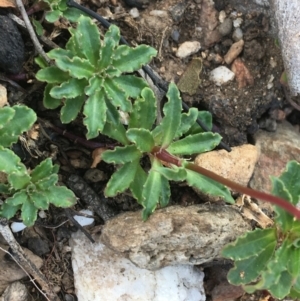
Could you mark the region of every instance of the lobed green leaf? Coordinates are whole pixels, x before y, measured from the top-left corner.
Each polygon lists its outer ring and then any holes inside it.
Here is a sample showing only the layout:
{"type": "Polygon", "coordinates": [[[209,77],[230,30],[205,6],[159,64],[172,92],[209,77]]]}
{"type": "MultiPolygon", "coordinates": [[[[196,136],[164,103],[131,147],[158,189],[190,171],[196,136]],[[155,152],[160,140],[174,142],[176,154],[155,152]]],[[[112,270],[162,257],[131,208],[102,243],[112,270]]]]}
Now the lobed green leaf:
{"type": "Polygon", "coordinates": [[[61,83],[68,80],[70,77],[69,73],[64,71],[63,71],[56,66],[52,66],[42,69],[40,69],[36,74],[36,78],[40,81],[50,83],[61,83]]]}
{"type": "MultiPolygon", "coordinates": [[[[274,209],[277,215],[276,217],[276,221],[280,226],[283,232],[287,232],[291,230],[293,226],[296,221],[294,221],[294,217],[285,210],[281,208],[278,206],[274,206],[274,209]]],[[[273,194],[286,200],[289,202],[292,202],[292,198],[289,192],[286,188],[283,183],[279,178],[271,177],[272,187],[272,194],[273,194]]]]}
{"type": "Polygon", "coordinates": [[[114,25],[111,25],[107,31],[104,37],[104,44],[100,50],[100,60],[98,64],[99,71],[100,70],[104,69],[107,67],[111,64],[112,60],[112,56],[114,49],[118,46],[120,38],[120,32],[118,27],[114,25]]]}
{"type": "Polygon", "coordinates": [[[37,189],[41,191],[45,191],[46,190],[50,188],[48,187],[54,186],[58,181],[58,177],[57,173],[53,173],[47,177],[45,177],[35,183],[37,189]]]}
{"type": "Polygon", "coordinates": [[[151,152],[155,144],[154,145],[154,140],[152,135],[150,131],[142,128],[138,129],[134,128],[135,129],[129,129],[126,134],[129,141],[130,141],[136,145],[137,149],[141,151],[142,152],[151,152]]]}
{"type": "Polygon", "coordinates": [[[118,112],[114,106],[108,101],[106,101],[107,109],[108,107],[107,114],[107,121],[102,131],[102,133],[113,139],[114,139],[120,142],[121,144],[126,145],[128,144],[128,140],[126,136],[126,131],[123,125],[120,120],[120,116],[118,112]]]}
{"type": "Polygon", "coordinates": [[[161,166],[156,168],[156,171],[160,173],[163,177],[170,181],[185,181],[187,176],[186,169],[182,167],[177,167],[175,166],[171,168],[167,168],[165,167],[161,166]]]}
{"type": "MultiPolygon", "coordinates": [[[[212,130],[212,116],[210,112],[206,111],[199,111],[198,114],[198,119],[200,119],[205,126],[210,130],[212,130]]],[[[191,128],[190,128],[186,134],[188,135],[195,134],[199,133],[206,132],[206,131],[202,129],[203,128],[199,126],[198,123],[194,123],[191,128]]]]}
{"type": "Polygon", "coordinates": [[[173,140],[180,125],[181,119],[181,102],[180,94],[178,89],[174,83],[170,83],[169,88],[167,94],[168,102],[164,106],[163,110],[164,116],[160,124],[153,130],[153,134],[155,141],[156,145],[160,145],[164,148],[166,148],[170,145],[173,140]]]}
{"type": "Polygon", "coordinates": [[[50,109],[56,109],[58,107],[62,104],[62,100],[60,99],[54,98],[50,95],[50,91],[51,91],[54,86],[55,88],[55,86],[51,84],[47,84],[45,88],[44,93],[43,104],[45,108],[50,109]]]}
{"type": "Polygon", "coordinates": [[[29,196],[30,203],[31,201],[37,209],[40,209],[47,210],[49,206],[49,201],[45,194],[44,195],[44,190],[43,192],[37,191],[33,191],[29,196]]]}
{"type": "Polygon", "coordinates": [[[105,151],[102,155],[102,160],[103,160],[108,163],[119,164],[124,164],[128,162],[132,162],[137,160],[141,158],[142,154],[137,148],[135,145],[126,145],[128,146],[120,147],[115,147],[114,150],[109,150],[105,151]]]}
{"type": "Polygon", "coordinates": [[[112,64],[115,68],[123,72],[130,73],[140,69],[144,65],[148,63],[152,58],[152,57],[156,56],[157,52],[155,49],[146,45],[140,45],[134,48],[132,48],[126,45],[120,45],[115,51],[113,55],[113,59],[112,64]]]}
{"type": "Polygon", "coordinates": [[[235,202],[231,195],[231,194],[228,188],[223,185],[200,174],[190,170],[186,170],[187,174],[187,183],[188,185],[196,188],[203,192],[213,196],[220,197],[224,198],[225,201],[232,204],[235,202]]]}
{"type": "Polygon", "coordinates": [[[134,179],[136,174],[137,168],[139,165],[139,159],[136,160],[131,162],[127,162],[112,175],[106,186],[105,190],[105,194],[107,197],[111,197],[115,196],[120,193],[125,191],[130,185],[134,179]]]}
{"type": "Polygon", "coordinates": [[[75,8],[68,8],[63,12],[63,16],[67,19],[72,22],[77,22],[79,18],[83,13],[84,15],[84,13],[75,8]]]}
{"type": "Polygon", "coordinates": [[[99,131],[103,131],[104,126],[106,122],[106,114],[107,108],[105,100],[106,96],[105,95],[104,90],[100,89],[102,90],[97,90],[94,94],[89,97],[85,104],[83,112],[85,116],[84,121],[83,121],[88,130],[87,135],[87,139],[91,139],[96,137],[99,135],[99,131]]]}
{"type": "Polygon", "coordinates": [[[21,209],[21,205],[15,206],[11,205],[6,202],[5,201],[1,207],[0,215],[5,218],[8,219],[12,218],[17,212],[17,211],[21,209]]]}
{"type": "Polygon", "coordinates": [[[85,95],[81,95],[77,97],[76,97],[73,99],[66,99],[60,113],[60,118],[63,124],[64,123],[69,123],[75,119],[77,117],[81,110],[85,101],[85,95]]]}
{"type": "Polygon", "coordinates": [[[168,146],[167,151],[174,155],[186,155],[197,154],[209,151],[215,148],[220,142],[222,138],[219,134],[210,132],[204,132],[206,133],[201,133],[188,136],[180,140],[176,141],[172,143],[168,146]]]}
{"type": "Polygon", "coordinates": [[[0,145],[0,170],[6,174],[10,174],[14,172],[18,172],[23,175],[25,176],[27,173],[26,167],[21,162],[20,158],[16,155],[11,150],[4,148],[0,145]]]}
{"type": "MultiPolygon", "coordinates": [[[[143,89],[148,87],[147,83],[144,79],[137,77],[133,75],[121,75],[113,79],[120,89],[124,91],[126,95],[127,96],[132,98],[135,99],[139,96],[140,96],[141,92],[143,89]]],[[[151,95],[147,95],[145,96],[149,98],[153,96],[151,95]]],[[[153,93],[151,89],[147,88],[152,92],[153,93]]],[[[153,97],[155,98],[154,94],[153,97]]]]}
{"type": "Polygon", "coordinates": [[[132,108],[132,105],[125,93],[117,84],[113,79],[107,78],[106,78],[103,84],[103,87],[105,91],[107,97],[113,104],[116,108],[120,108],[122,111],[126,112],[130,112],[132,108]]]}
{"type": "Polygon", "coordinates": [[[198,109],[196,108],[190,108],[188,112],[186,113],[181,114],[181,120],[180,125],[174,137],[174,139],[181,137],[184,134],[188,131],[189,131],[192,126],[193,125],[194,125],[198,116],[198,109]]]}
{"type": "Polygon", "coordinates": [[[62,12],[57,10],[54,11],[48,12],[47,12],[45,17],[48,22],[53,23],[57,21],[62,14],[62,12]]]}
{"type": "Polygon", "coordinates": [[[101,45],[100,38],[99,30],[96,25],[91,19],[92,18],[81,15],[77,21],[78,23],[76,30],[77,35],[76,33],[75,37],[79,39],[78,43],[82,48],[82,52],[92,67],[97,65],[100,56],[99,54],[101,45]]]}
{"type": "Polygon", "coordinates": [[[300,195],[300,184],[299,186],[300,180],[300,164],[296,161],[292,161],[288,162],[285,170],[281,175],[279,178],[282,182],[284,184],[285,188],[291,196],[291,200],[290,200],[292,204],[297,205],[299,201],[300,195]]]}
{"type": "Polygon", "coordinates": [[[87,80],[94,74],[95,70],[94,66],[90,63],[88,59],[78,58],[80,57],[74,57],[71,59],[65,56],[61,56],[55,60],[57,66],[62,70],[69,73],[73,78],[80,79],[85,79],[87,80]]]}
{"type": "Polygon", "coordinates": [[[152,130],[151,129],[155,121],[157,112],[156,111],[156,99],[153,92],[150,88],[144,88],[141,93],[141,98],[136,99],[133,105],[132,113],[131,113],[128,127],[131,128],[143,128],[148,130],[152,130]]]}
{"type": "Polygon", "coordinates": [[[37,218],[37,213],[38,209],[34,206],[33,202],[26,196],[26,197],[23,201],[21,209],[21,216],[24,224],[29,227],[33,225],[37,218]]]}
{"type": "MultiPolygon", "coordinates": [[[[2,107],[4,108],[0,108],[0,129],[2,129],[8,122],[12,120],[12,119],[15,114],[15,110],[13,108],[9,107],[2,107]]],[[[1,140],[0,143],[2,146],[1,140]]]]}
{"type": "Polygon", "coordinates": [[[144,221],[148,219],[148,218],[154,211],[156,207],[159,202],[161,195],[162,197],[162,191],[161,193],[163,183],[161,174],[156,171],[156,168],[160,167],[161,165],[160,161],[158,159],[154,158],[152,164],[152,166],[150,170],[147,178],[143,187],[142,196],[143,201],[142,204],[144,208],[142,212],[142,217],[144,221]]]}
{"type": "Polygon", "coordinates": [[[25,188],[30,182],[31,178],[26,172],[26,174],[18,172],[13,172],[8,175],[8,181],[11,186],[16,190],[25,188]]]}
{"type": "Polygon", "coordinates": [[[19,134],[20,135],[25,131],[29,130],[32,126],[36,120],[36,115],[34,111],[26,106],[20,105],[16,105],[11,108],[14,110],[14,114],[10,120],[6,123],[4,127],[0,129],[0,145],[5,146],[3,147],[8,147],[13,143],[17,142],[18,138],[19,134]]]}
{"type": "Polygon", "coordinates": [[[140,165],[138,165],[135,175],[134,179],[130,185],[130,190],[134,198],[137,199],[138,203],[141,204],[143,203],[143,196],[142,198],[143,188],[147,178],[147,175],[140,165]]]}
{"type": "Polygon", "coordinates": [[[70,59],[71,59],[75,56],[74,55],[70,50],[66,49],[58,48],[54,48],[56,49],[53,49],[49,52],[47,54],[49,58],[54,60],[59,59],[64,56],[70,59]]]}
{"type": "Polygon", "coordinates": [[[48,177],[52,175],[55,172],[53,164],[51,159],[49,158],[47,158],[34,168],[34,169],[31,173],[31,181],[34,183],[38,182],[38,181],[48,177]]]}
{"type": "Polygon", "coordinates": [[[76,197],[73,192],[66,187],[62,186],[50,186],[47,191],[46,189],[44,192],[45,196],[48,198],[49,202],[57,207],[67,208],[72,206],[75,205],[76,201],[76,197]]]}
{"type": "Polygon", "coordinates": [[[161,207],[164,207],[168,205],[170,199],[171,193],[171,191],[168,179],[165,177],[161,177],[161,190],[159,199],[159,203],[161,207]]]}
{"type": "Polygon", "coordinates": [[[87,81],[85,79],[81,79],[71,78],[69,81],[65,82],[58,86],[55,86],[51,89],[50,94],[53,98],[61,99],[62,98],[74,98],[84,94],[84,89],[87,85],[87,81]]]}

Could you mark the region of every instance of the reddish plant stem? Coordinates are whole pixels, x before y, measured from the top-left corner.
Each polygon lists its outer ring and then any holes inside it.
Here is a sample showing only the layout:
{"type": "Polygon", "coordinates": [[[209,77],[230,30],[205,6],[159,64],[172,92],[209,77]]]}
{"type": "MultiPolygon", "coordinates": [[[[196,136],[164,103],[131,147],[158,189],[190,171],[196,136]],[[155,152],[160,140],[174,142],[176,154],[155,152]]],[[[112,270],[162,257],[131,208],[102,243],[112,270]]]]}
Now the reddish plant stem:
{"type": "MultiPolygon", "coordinates": [[[[196,165],[192,163],[189,163],[184,167],[190,170],[194,171],[205,176],[226,186],[236,191],[241,193],[246,194],[254,198],[262,200],[276,205],[282,208],[288,212],[296,218],[300,220],[300,211],[293,205],[287,201],[279,197],[249,188],[232,181],[214,173],[214,172],[208,170],[200,166],[196,165]]],[[[173,156],[163,149],[159,149],[159,147],[155,147],[152,151],[152,154],[161,160],[178,166],[182,166],[182,160],[173,156]]]]}
{"type": "Polygon", "coordinates": [[[160,160],[165,162],[173,164],[179,167],[182,166],[182,161],[181,159],[177,157],[172,155],[164,149],[161,148],[157,146],[156,146],[152,149],[151,153],[155,156],[160,160]]]}

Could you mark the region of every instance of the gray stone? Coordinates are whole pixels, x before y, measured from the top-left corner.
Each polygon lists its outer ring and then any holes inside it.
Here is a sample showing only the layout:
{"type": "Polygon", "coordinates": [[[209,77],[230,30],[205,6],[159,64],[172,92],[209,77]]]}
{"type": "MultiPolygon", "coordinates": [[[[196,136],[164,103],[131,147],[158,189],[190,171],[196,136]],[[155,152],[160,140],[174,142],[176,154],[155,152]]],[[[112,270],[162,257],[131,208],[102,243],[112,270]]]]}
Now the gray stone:
{"type": "MultiPolygon", "coordinates": [[[[4,251],[0,250],[0,272],[1,270],[0,277],[0,292],[1,294],[10,283],[24,278],[28,276],[21,268],[9,255],[5,257],[6,253],[4,251]]],[[[28,259],[32,262],[39,268],[41,267],[43,263],[42,259],[35,255],[30,251],[27,249],[23,248],[24,251],[28,259]]],[[[9,248],[8,247],[4,245],[0,245],[2,249],[6,250],[9,248]]]]}
{"type": "Polygon", "coordinates": [[[220,252],[223,246],[233,240],[246,231],[250,229],[249,225],[245,222],[238,211],[232,207],[228,206],[222,206],[215,204],[203,204],[186,207],[174,206],[158,210],[145,222],[141,220],[141,212],[127,212],[107,221],[102,230],[101,241],[114,251],[125,254],[137,267],[153,270],[169,265],[180,264],[186,264],[195,265],[210,261],[216,258],[220,258],[220,252]]]}
{"type": "Polygon", "coordinates": [[[232,39],[236,42],[243,39],[243,33],[241,29],[241,27],[240,29],[239,27],[235,29],[232,36],[232,39]]]}
{"type": "Polygon", "coordinates": [[[291,124],[286,121],[282,123],[278,123],[276,132],[268,132],[260,129],[254,136],[255,144],[260,154],[250,184],[251,188],[259,190],[267,193],[271,192],[271,185],[270,176],[280,176],[284,169],[288,161],[293,160],[300,161],[300,137],[291,124]]]}
{"type": "Polygon", "coordinates": [[[231,33],[232,27],[233,23],[232,25],[232,20],[230,18],[226,18],[223,22],[223,23],[220,24],[218,28],[221,35],[224,36],[225,36],[231,33]]]}
{"type": "Polygon", "coordinates": [[[0,47],[0,69],[5,72],[14,74],[19,72],[22,70],[22,66],[24,61],[24,44],[20,33],[17,27],[14,23],[9,17],[0,15],[0,42],[1,40],[0,47]]]}
{"type": "Polygon", "coordinates": [[[29,296],[27,289],[25,285],[17,281],[9,285],[5,290],[3,294],[0,299],[0,301],[27,301],[29,296]]]}

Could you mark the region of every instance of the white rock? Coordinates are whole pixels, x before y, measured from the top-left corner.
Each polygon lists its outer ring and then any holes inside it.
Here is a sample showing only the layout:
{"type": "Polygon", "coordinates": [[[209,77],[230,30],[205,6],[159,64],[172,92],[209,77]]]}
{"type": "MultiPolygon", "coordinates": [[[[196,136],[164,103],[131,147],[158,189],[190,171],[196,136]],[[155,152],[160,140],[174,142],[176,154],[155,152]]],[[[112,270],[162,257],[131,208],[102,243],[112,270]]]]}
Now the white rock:
{"type": "Polygon", "coordinates": [[[176,56],[180,58],[184,58],[189,56],[197,52],[201,49],[201,46],[199,42],[197,41],[187,41],[180,45],[176,53],[176,56]]]}
{"type": "Polygon", "coordinates": [[[217,86],[220,86],[234,79],[235,75],[231,70],[224,66],[219,66],[211,71],[210,74],[210,80],[214,82],[217,86]]]}
{"type": "Polygon", "coordinates": [[[138,268],[127,259],[114,252],[101,243],[92,243],[79,231],[72,235],[70,242],[72,250],[72,263],[74,274],[74,280],[76,293],[79,301],[147,301],[164,301],[168,300],[177,301],[202,301],[206,300],[203,285],[203,280],[204,274],[192,266],[181,265],[175,266],[170,266],[156,271],[152,271],[138,268]]]}
{"type": "Polygon", "coordinates": [[[238,18],[233,21],[233,25],[235,28],[240,27],[243,21],[243,19],[242,18],[238,18]]]}
{"type": "MultiPolygon", "coordinates": [[[[74,218],[82,227],[89,225],[90,225],[94,222],[94,218],[87,217],[78,215],[75,215],[74,218]]],[[[93,212],[90,210],[81,210],[78,212],[85,214],[93,216],[93,212]]]]}
{"type": "Polygon", "coordinates": [[[226,13],[223,9],[222,11],[220,11],[219,15],[219,19],[220,23],[223,23],[226,17],[226,13]]]}
{"type": "Polygon", "coordinates": [[[167,18],[168,16],[168,12],[164,10],[153,10],[148,13],[152,16],[160,17],[163,18],[167,18]]]}
{"type": "Polygon", "coordinates": [[[139,16],[139,12],[137,8],[132,8],[129,12],[129,13],[132,17],[133,18],[138,18],[139,16]]]}
{"type": "Polygon", "coordinates": [[[243,33],[241,29],[241,27],[240,29],[239,27],[235,29],[233,33],[232,37],[235,42],[243,39],[243,33]]]}
{"type": "Polygon", "coordinates": [[[26,227],[23,222],[13,222],[11,225],[12,232],[16,233],[21,231],[25,229],[26,227]]]}

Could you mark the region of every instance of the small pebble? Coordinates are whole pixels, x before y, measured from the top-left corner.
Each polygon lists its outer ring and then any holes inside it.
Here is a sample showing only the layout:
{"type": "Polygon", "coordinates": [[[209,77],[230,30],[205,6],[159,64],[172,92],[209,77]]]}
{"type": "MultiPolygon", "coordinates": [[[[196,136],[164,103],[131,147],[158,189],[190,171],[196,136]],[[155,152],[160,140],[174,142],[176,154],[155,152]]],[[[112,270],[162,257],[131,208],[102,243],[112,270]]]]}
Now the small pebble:
{"type": "Polygon", "coordinates": [[[271,68],[274,68],[278,65],[277,64],[276,60],[272,57],[270,59],[270,64],[271,68]]]}
{"type": "Polygon", "coordinates": [[[178,42],[180,35],[179,31],[176,29],[172,31],[171,34],[171,38],[176,42],[178,42]]]}
{"type": "Polygon", "coordinates": [[[220,24],[218,29],[220,33],[222,36],[226,36],[226,35],[230,34],[230,33],[232,29],[232,20],[228,18],[227,18],[223,21],[224,22],[220,24]]]}
{"type": "Polygon", "coordinates": [[[8,103],[7,98],[7,92],[6,87],[0,84],[0,106],[1,108],[7,104],[8,103]]]}
{"type": "Polygon", "coordinates": [[[11,225],[12,232],[15,233],[19,232],[26,228],[26,225],[23,224],[23,222],[13,222],[11,225]]]}
{"type": "Polygon", "coordinates": [[[139,16],[139,12],[137,8],[133,8],[131,9],[130,9],[129,13],[132,17],[133,18],[138,18],[139,16]]]}
{"type": "Polygon", "coordinates": [[[235,75],[231,70],[224,66],[219,66],[211,71],[210,74],[210,80],[214,82],[217,86],[220,86],[234,79],[235,75]]]}
{"type": "Polygon", "coordinates": [[[236,57],[242,52],[244,44],[244,41],[242,40],[239,41],[233,44],[232,45],[224,57],[226,64],[231,64],[236,57]]]}
{"type": "Polygon", "coordinates": [[[163,10],[153,10],[148,13],[152,16],[160,17],[163,18],[167,18],[168,16],[168,12],[163,10]]]}
{"type": "MultiPolygon", "coordinates": [[[[83,216],[75,215],[74,218],[82,227],[89,225],[90,225],[94,222],[94,218],[87,217],[83,216]]],[[[93,212],[90,210],[81,210],[78,212],[85,214],[92,216],[93,216],[93,212]]]]}
{"type": "Polygon", "coordinates": [[[233,21],[233,25],[235,28],[240,27],[243,22],[243,19],[242,18],[238,18],[233,21]]]}
{"type": "Polygon", "coordinates": [[[177,23],[181,21],[184,15],[184,13],[187,7],[187,4],[184,2],[179,2],[174,6],[169,9],[170,12],[172,17],[173,21],[177,23]]]}
{"type": "Polygon", "coordinates": [[[233,33],[232,38],[235,42],[239,41],[243,39],[243,33],[241,29],[241,27],[240,29],[239,27],[235,29],[233,33]]]}
{"type": "Polygon", "coordinates": [[[220,11],[219,15],[219,19],[220,23],[223,23],[226,17],[226,13],[223,9],[222,11],[220,11]]]}
{"type": "Polygon", "coordinates": [[[187,41],[180,45],[176,53],[176,56],[180,58],[185,58],[197,52],[201,49],[201,46],[199,42],[197,41],[187,41]]]}

